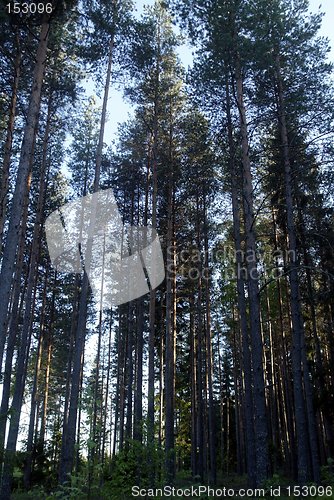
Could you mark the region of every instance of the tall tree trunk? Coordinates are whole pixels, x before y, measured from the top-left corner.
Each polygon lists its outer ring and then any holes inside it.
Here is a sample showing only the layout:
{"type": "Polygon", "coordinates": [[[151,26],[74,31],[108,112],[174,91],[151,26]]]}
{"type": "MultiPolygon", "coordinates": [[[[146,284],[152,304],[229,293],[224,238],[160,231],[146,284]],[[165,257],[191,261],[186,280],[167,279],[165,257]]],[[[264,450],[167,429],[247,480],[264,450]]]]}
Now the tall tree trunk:
{"type": "MultiPolygon", "coordinates": [[[[133,436],[133,383],[134,375],[133,358],[134,336],[133,332],[134,328],[134,308],[135,302],[129,302],[127,308],[127,324],[128,336],[127,355],[126,353],[128,367],[127,374],[127,405],[126,412],[127,416],[126,425],[126,433],[127,447],[129,447],[130,441],[133,436]]],[[[135,192],[134,187],[131,194],[131,207],[130,222],[131,228],[134,224],[135,196],[135,192]]],[[[130,242],[133,238],[132,231],[130,228],[130,242]]]]}
{"type": "MultiPolygon", "coordinates": [[[[282,389],[282,398],[279,399],[282,404],[283,415],[286,431],[285,436],[286,462],[286,472],[293,471],[293,477],[296,477],[296,470],[294,457],[295,443],[295,437],[293,417],[293,399],[292,392],[291,375],[287,361],[288,357],[288,351],[286,339],[286,330],[283,313],[283,296],[281,283],[282,279],[279,276],[279,260],[277,255],[275,261],[275,268],[277,277],[276,281],[277,299],[277,304],[279,316],[279,324],[280,336],[279,340],[280,348],[280,376],[279,378],[282,389]]],[[[274,248],[275,252],[277,252],[279,248],[277,229],[277,225],[274,211],[272,211],[273,224],[274,248]]]]}
{"type": "MultiPolygon", "coordinates": [[[[44,333],[43,329],[44,325],[42,320],[40,331],[40,336],[38,342],[38,349],[35,369],[35,373],[31,400],[30,417],[27,444],[27,457],[24,474],[24,479],[25,487],[29,488],[30,482],[32,462],[33,441],[37,402],[37,395],[39,375],[44,338],[44,333]]],[[[49,170],[47,172],[47,150],[50,134],[52,107],[52,93],[50,92],[48,103],[48,111],[46,124],[43,141],[41,177],[40,181],[39,196],[42,206],[38,209],[43,212],[46,191],[49,174],[49,170]]],[[[52,328],[54,317],[55,289],[54,287],[52,296],[51,327],[52,328]]],[[[45,315],[45,309],[47,282],[44,284],[44,290],[42,314],[45,315]]],[[[37,224],[39,224],[42,217],[42,213],[37,216],[37,224]]],[[[47,389],[45,389],[45,393],[47,394],[47,389]]],[[[47,279],[48,272],[45,277],[47,279]]],[[[56,281],[56,273],[55,275],[55,283],[56,281]]],[[[49,336],[52,334],[49,331],[49,336]]]]}
{"type": "Polygon", "coordinates": [[[242,256],[242,243],[241,232],[240,211],[238,195],[238,184],[237,167],[235,163],[235,158],[236,154],[233,136],[233,130],[231,112],[230,87],[227,78],[226,83],[226,107],[228,131],[229,155],[229,172],[231,180],[231,188],[233,227],[234,244],[236,259],[235,265],[237,284],[237,295],[240,325],[242,341],[242,356],[244,373],[245,395],[245,422],[246,440],[247,468],[249,485],[254,487],[256,483],[255,440],[254,425],[254,412],[253,399],[252,376],[251,359],[249,334],[247,320],[247,313],[245,291],[244,262],[242,256]]]}
{"type": "Polygon", "coordinates": [[[143,407],[142,403],[143,397],[143,343],[144,321],[144,302],[142,298],[136,300],[137,313],[136,311],[137,318],[136,329],[136,379],[135,383],[134,406],[134,421],[133,438],[140,443],[142,443],[143,435],[143,421],[142,423],[143,415],[143,407]]]}
{"type": "Polygon", "coordinates": [[[127,357],[126,359],[127,351],[128,340],[127,329],[128,325],[126,319],[126,305],[122,305],[120,309],[120,316],[121,320],[120,322],[121,344],[119,348],[121,353],[120,363],[121,361],[120,369],[119,392],[119,451],[123,450],[124,442],[124,430],[125,414],[126,392],[126,387],[125,387],[127,375],[127,357]]]}
{"type": "MultiPolygon", "coordinates": [[[[75,442],[75,438],[77,422],[78,403],[80,388],[80,376],[82,368],[81,364],[82,362],[85,342],[87,311],[87,303],[89,284],[88,274],[84,272],[82,283],[80,299],[73,357],[72,383],[67,425],[63,428],[63,433],[59,474],[59,480],[61,484],[65,483],[72,469],[73,465],[75,442]]],[[[108,62],[102,109],[100,130],[96,156],[95,176],[94,180],[93,191],[97,192],[99,188],[104,134],[106,119],[107,107],[111,76],[114,37],[112,36],[109,43],[108,52],[108,62]]],[[[87,243],[87,249],[86,254],[89,260],[92,250],[92,241],[87,243]]]]}
{"type": "MultiPolygon", "coordinates": [[[[11,311],[9,325],[9,331],[6,349],[6,355],[3,379],[0,415],[0,448],[1,458],[0,462],[2,465],[8,414],[9,403],[10,397],[11,383],[13,368],[13,357],[18,335],[18,326],[23,306],[24,298],[21,293],[21,277],[23,266],[24,254],[26,243],[25,238],[28,210],[28,197],[26,197],[23,212],[22,222],[20,230],[20,237],[14,282],[11,304],[11,311]]],[[[23,289],[23,296],[25,292],[27,284],[27,276],[23,289]]],[[[28,181],[30,184],[31,174],[28,181]]]]}
{"type": "Polygon", "coordinates": [[[28,193],[28,179],[31,166],[31,159],[33,152],[36,132],[38,124],[42,86],[46,63],[48,38],[50,29],[50,16],[46,15],[43,18],[37,51],[31,92],[26,124],[24,130],[15,189],[12,201],[12,205],[6,241],[4,249],[0,278],[1,285],[0,290],[0,366],[2,365],[3,353],[5,343],[7,320],[7,316],[13,275],[19,239],[20,223],[23,211],[24,201],[28,193]]]}
{"type": "Polygon", "coordinates": [[[126,353],[128,367],[127,372],[126,390],[127,396],[126,419],[126,443],[128,448],[129,444],[132,437],[132,432],[133,428],[132,424],[133,418],[133,322],[133,304],[131,301],[128,305],[128,316],[127,320],[128,326],[128,332],[127,355],[126,353]]]}
{"type": "Polygon", "coordinates": [[[256,481],[259,486],[268,477],[268,465],[267,422],[264,381],[263,364],[263,348],[260,323],[260,308],[257,263],[257,252],[255,230],[255,220],[253,204],[253,186],[249,153],[248,130],[246,112],[244,101],[243,83],[241,69],[237,61],[236,80],[236,85],[237,101],[240,121],[241,141],[243,172],[243,200],[246,243],[247,277],[249,309],[251,348],[254,388],[253,396],[255,425],[256,471],[256,481]]]}
{"type": "Polygon", "coordinates": [[[213,375],[212,356],[211,333],[210,297],[210,280],[209,257],[209,250],[208,233],[207,218],[206,195],[205,190],[203,190],[203,221],[204,243],[204,265],[205,297],[205,306],[206,326],[205,330],[206,340],[207,372],[208,388],[208,423],[209,445],[210,471],[210,479],[212,484],[216,484],[217,479],[216,460],[216,436],[215,413],[213,395],[213,375]]]}
{"type": "Polygon", "coordinates": [[[90,499],[91,491],[91,486],[94,474],[94,468],[99,458],[99,451],[101,443],[101,429],[98,433],[97,424],[99,405],[102,407],[103,401],[99,399],[100,386],[99,388],[100,380],[101,352],[103,331],[102,330],[103,311],[102,308],[103,304],[104,284],[105,254],[105,235],[103,235],[102,271],[99,308],[98,337],[97,351],[96,355],[95,374],[93,400],[93,408],[91,432],[91,438],[93,442],[93,446],[88,451],[88,492],[88,496],[90,499]]]}
{"type": "Polygon", "coordinates": [[[168,200],[167,215],[168,219],[167,226],[167,269],[166,282],[166,323],[165,364],[166,368],[165,375],[165,439],[166,461],[166,469],[167,479],[169,484],[173,482],[175,473],[174,427],[174,361],[174,346],[173,309],[173,282],[175,270],[174,257],[175,249],[173,245],[173,183],[170,177],[168,189],[168,200]]]}
{"type": "MultiPolygon", "coordinates": [[[[153,445],[154,439],[154,385],[155,373],[154,364],[155,350],[154,346],[155,342],[156,303],[156,294],[155,289],[150,289],[149,316],[149,328],[148,351],[148,390],[147,435],[148,443],[153,445]]],[[[158,116],[157,103],[155,103],[154,120],[152,162],[152,227],[154,231],[157,226],[157,179],[158,132],[158,116]]],[[[154,262],[154,256],[152,256],[152,262],[154,262]]],[[[151,473],[151,479],[153,479],[152,472],[151,473]]]]}
{"type": "Polygon", "coordinates": [[[36,264],[38,260],[40,249],[40,237],[37,233],[41,226],[35,226],[36,232],[34,235],[31,256],[31,263],[26,294],[24,315],[22,329],[15,373],[15,380],[13,397],[10,410],[11,416],[6,446],[5,457],[0,494],[0,499],[3,500],[10,498],[13,477],[14,463],[14,458],[18,436],[20,419],[27,371],[32,331],[32,320],[34,313],[36,301],[37,283],[38,277],[36,264]]]}
{"type": "MultiPolygon", "coordinates": [[[[111,362],[111,358],[112,336],[112,326],[113,322],[112,315],[112,310],[110,310],[109,330],[108,341],[107,367],[105,395],[103,407],[103,418],[102,441],[101,460],[104,465],[106,452],[105,451],[106,446],[107,424],[108,412],[109,390],[110,384],[111,362]]],[[[111,446],[109,452],[111,456],[111,446]]],[[[110,416],[111,414],[111,408],[110,410],[110,416]]],[[[111,435],[111,428],[110,433],[111,435]]]]}
{"type": "Polygon", "coordinates": [[[32,325],[32,319],[34,310],[36,289],[38,276],[38,262],[41,246],[41,231],[43,218],[47,181],[48,180],[47,167],[48,162],[47,155],[47,147],[49,139],[50,127],[51,105],[51,94],[48,105],[48,116],[43,140],[42,153],[42,158],[37,206],[36,218],[34,227],[30,263],[25,301],[25,305],[21,337],[16,370],[16,374],[13,399],[11,407],[12,414],[9,429],[6,450],[7,463],[4,469],[3,473],[0,498],[4,498],[10,494],[12,480],[13,466],[13,462],[12,457],[15,452],[19,429],[19,424],[23,399],[25,382],[28,365],[28,358],[32,325]]]}
{"type": "MultiPolygon", "coordinates": [[[[143,406],[142,402],[143,394],[143,356],[144,340],[143,336],[144,328],[144,297],[137,298],[137,315],[136,350],[136,380],[134,402],[134,439],[142,443],[143,435],[143,406]]],[[[147,226],[148,214],[149,181],[150,173],[150,150],[147,153],[147,165],[146,178],[145,195],[144,218],[143,222],[144,226],[147,226]]],[[[139,199],[140,189],[138,186],[138,226],[140,223],[140,204],[139,199]]]]}
{"type": "Polygon", "coordinates": [[[16,28],[16,48],[17,52],[15,57],[14,66],[14,77],[12,87],[12,91],[10,104],[6,138],[4,148],[4,156],[2,169],[0,193],[0,257],[2,253],[3,232],[6,214],[8,198],[9,176],[10,164],[14,131],[14,126],[16,111],[17,95],[20,75],[21,59],[21,55],[20,38],[18,28],[16,28]]]}
{"type": "Polygon", "coordinates": [[[278,116],[282,145],[284,168],[284,178],[287,225],[288,240],[290,296],[292,324],[292,359],[294,394],[298,457],[298,478],[299,482],[306,482],[309,476],[307,464],[308,458],[306,435],[310,438],[310,443],[313,474],[313,479],[318,482],[320,478],[317,438],[315,431],[315,425],[313,407],[313,403],[311,399],[308,367],[305,363],[305,337],[301,307],[298,272],[297,244],[293,208],[292,178],[290,160],[289,146],[283,85],[281,73],[279,56],[276,56],[276,74],[278,90],[278,116]],[[305,401],[303,382],[303,370],[305,388],[307,392],[305,401]],[[306,403],[308,415],[306,415],[306,403]]]}
{"type": "MultiPolygon", "coordinates": [[[[196,447],[198,451],[198,473],[200,476],[202,482],[204,479],[205,461],[205,454],[204,431],[203,427],[204,417],[203,390],[203,328],[202,297],[202,282],[201,278],[202,274],[202,267],[201,262],[199,262],[198,273],[198,279],[197,283],[198,287],[196,308],[197,316],[197,343],[196,347],[197,357],[197,371],[196,375],[197,383],[196,391],[197,407],[197,415],[196,427],[197,443],[196,447]]],[[[200,222],[200,210],[198,192],[196,195],[196,239],[197,251],[200,252],[201,245],[200,222]]]]}
{"type": "Polygon", "coordinates": [[[44,392],[42,401],[41,418],[41,422],[38,440],[38,449],[42,452],[44,451],[45,441],[46,427],[48,410],[48,406],[50,386],[51,363],[52,357],[53,344],[52,333],[53,326],[53,322],[51,319],[51,325],[46,341],[46,360],[45,373],[44,392]]]}
{"type": "Polygon", "coordinates": [[[198,465],[197,442],[197,430],[196,426],[197,418],[197,402],[196,393],[197,381],[196,352],[195,325],[195,320],[194,301],[192,296],[190,294],[189,301],[190,326],[189,324],[190,334],[189,333],[190,342],[190,373],[191,395],[191,464],[192,476],[195,477],[198,473],[198,465]]]}

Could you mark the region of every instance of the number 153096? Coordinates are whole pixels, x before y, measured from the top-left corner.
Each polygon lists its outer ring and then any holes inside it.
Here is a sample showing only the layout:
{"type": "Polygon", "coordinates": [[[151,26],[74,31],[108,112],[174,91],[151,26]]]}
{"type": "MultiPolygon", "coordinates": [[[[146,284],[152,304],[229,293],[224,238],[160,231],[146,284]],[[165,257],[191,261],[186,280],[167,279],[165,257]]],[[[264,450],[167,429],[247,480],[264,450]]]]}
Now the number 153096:
{"type": "Polygon", "coordinates": [[[53,8],[52,3],[36,2],[11,2],[6,5],[6,9],[9,14],[36,14],[34,13],[42,14],[46,13],[51,15],[53,8]]]}
{"type": "Polygon", "coordinates": [[[312,485],[304,485],[300,486],[296,485],[294,486],[288,486],[287,489],[288,496],[299,497],[322,497],[326,498],[328,497],[332,497],[333,490],[332,486],[312,485]]]}

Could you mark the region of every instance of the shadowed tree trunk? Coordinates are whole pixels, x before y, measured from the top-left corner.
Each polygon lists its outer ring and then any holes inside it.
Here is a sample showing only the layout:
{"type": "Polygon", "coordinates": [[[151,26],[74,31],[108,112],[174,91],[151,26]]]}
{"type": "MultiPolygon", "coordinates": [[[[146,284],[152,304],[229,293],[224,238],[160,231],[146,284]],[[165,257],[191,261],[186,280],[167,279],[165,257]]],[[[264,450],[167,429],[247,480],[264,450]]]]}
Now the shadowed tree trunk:
{"type": "Polygon", "coordinates": [[[8,309],[13,275],[19,238],[20,226],[23,211],[24,201],[29,194],[28,183],[28,179],[31,166],[31,158],[33,154],[35,140],[35,136],[38,123],[43,79],[45,71],[48,39],[50,27],[50,17],[45,15],[42,23],[36,57],[36,61],[34,72],[26,123],[23,138],[17,175],[15,189],[13,197],[8,229],[3,255],[0,277],[1,286],[0,289],[0,366],[2,365],[3,353],[5,342],[8,309]]]}
{"type": "Polygon", "coordinates": [[[231,180],[232,213],[233,221],[233,228],[235,255],[235,265],[237,285],[237,295],[240,326],[242,342],[242,355],[244,375],[245,395],[245,421],[247,464],[248,479],[250,486],[254,487],[256,483],[255,456],[254,412],[253,401],[252,376],[250,345],[249,333],[248,329],[245,290],[244,264],[242,256],[242,245],[239,198],[238,193],[238,169],[235,161],[236,155],[233,136],[233,131],[231,115],[230,87],[227,79],[226,82],[226,107],[228,131],[229,157],[229,172],[231,180]]]}
{"type": "Polygon", "coordinates": [[[17,28],[16,37],[16,47],[17,51],[14,63],[14,74],[11,98],[9,109],[9,115],[7,129],[6,139],[4,147],[4,156],[2,170],[0,192],[0,257],[2,253],[3,232],[7,208],[8,196],[10,162],[11,158],[16,110],[17,96],[20,75],[21,57],[21,51],[19,34],[17,28]]]}
{"type": "Polygon", "coordinates": [[[242,76],[241,70],[237,61],[236,82],[236,91],[240,122],[243,175],[243,201],[246,244],[247,278],[249,310],[249,316],[251,347],[251,354],[254,386],[253,397],[255,425],[256,473],[256,482],[258,486],[267,478],[268,472],[268,466],[267,421],[264,383],[263,362],[263,348],[260,321],[260,308],[257,263],[257,252],[255,230],[255,220],[253,202],[253,187],[249,151],[248,132],[246,112],[244,101],[244,96],[242,76]]]}
{"type": "Polygon", "coordinates": [[[280,58],[276,55],[276,73],[278,92],[278,116],[282,147],[284,167],[284,178],[288,242],[289,266],[290,300],[292,324],[292,361],[294,396],[298,458],[298,480],[304,484],[310,476],[308,469],[308,456],[307,437],[309,441],[313,472],[312,477],[316,482],[320,482],[320,471],[316,427],[308,368],[305,350],[305,335],[300,300],[298,268],[297,243],[293,209],[293,195],[292,188],[293,184],[290,160],[288,135],[286,118],[284,92],[280,66],[280,58]]]}

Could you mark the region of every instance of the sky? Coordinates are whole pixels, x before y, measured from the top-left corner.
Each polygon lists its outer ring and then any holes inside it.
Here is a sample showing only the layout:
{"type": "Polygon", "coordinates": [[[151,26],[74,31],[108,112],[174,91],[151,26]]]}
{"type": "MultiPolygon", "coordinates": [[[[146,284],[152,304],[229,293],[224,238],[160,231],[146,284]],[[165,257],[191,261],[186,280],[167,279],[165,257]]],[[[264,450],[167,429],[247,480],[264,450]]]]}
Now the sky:
{"type": "MultiPolygon", "coordinates": [[[[127,120],[131,111],[131,106],[124,99],[121,91],[111,88],[110,90],[108,106],[108,121],[106,126],[104,142],[109,145],[116,139],[118,127],[119,124],[127,120]]],[[[313,13],[318,12],[319,8],[325,14],[323,20],[322,27],[320,31],[320,34],[329,38],[332,49],[330,54],[330,58],[334,63],[334,32],[333,28],[334,16],[334,0],[309,0],[310,10],[313,13]]],[[[179,48],[179,55],[181,60],[186,67],[190,64],[192,59],[191,54],[191,48],[185,45],[179,48]]],[[[153,0],[138,0],[136,3],[137,15],[139,16],[142,11],[144,5],[152,4],[153,0]]]]}

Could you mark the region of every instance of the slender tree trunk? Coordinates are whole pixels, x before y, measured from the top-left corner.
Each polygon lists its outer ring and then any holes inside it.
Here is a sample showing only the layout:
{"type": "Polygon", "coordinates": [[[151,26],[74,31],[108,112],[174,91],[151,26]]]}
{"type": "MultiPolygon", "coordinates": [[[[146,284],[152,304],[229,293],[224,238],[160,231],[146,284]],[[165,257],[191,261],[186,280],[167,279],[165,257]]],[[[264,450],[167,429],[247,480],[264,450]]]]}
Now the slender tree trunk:
{"type": "MultiPolygon", "coordinates": [[[[155,351],[154,347],[155,339],[156,304],[156,294],[155,289],[151,289],[150,292],[149,315],[149,328],[148,351],[148,388],[147,437],[149,444],[153,444],[154,440],[154,384],[155,374],[154,363],[155,351]]],[[[158,141],[157,104],[155,104],[154,118],[153,147],[152,170],[152,227],[154,231],[157,226],[157,157],[158,141]]],[[[152,262],[154,262],[154,258],[152,256],[152,262]]],[[[151,472],[151,480],[153,478],[151,472]]]]}
{"type": "MultiPolygon", "coordinates": [[[[220,335],[219,331],[217,339],[218,343],[217,347],[218,363],[218,372],[219,388],[220,402],[219,406],[220,410],[220,444],[221,466],[221,471],[223,471],[224,456],[225,452],[224,439],[224,416],[223,393],[223,384],[222,361],[221,350],[220,335]]],[[[238,419],[235,420],[238,421],[238,419]]]]}
{"type": "Polygon", "coordinates": [[[98,434],[97,423],[99,405],[102,406],[102,399],[100,399],[100,373],[101,357],[102,335],[103,335],[102,328],[103,311],[102,311],[104,288],[105,251],[105,235],[103,235],[103,245],[102,268],[101,286],[100,293],[98,333],[98,339],[96,359],[95,372],[93,403],[92,428],[91,433],[91,438],[93,442],[93,446],[89,449],[88,462],[89,460],[88,470],[88,485],[89,489],[88,493],[89,499],[91,492],[91,486],[94,474],[94,467],[98,460],[100,445],[101,429],[98,434]]]}
{"type": "MultiPolygon", "coordinates": [[[[200,261],[199,263],[198,272],[198,279],[197,283],[198,287],[196,308],[197,316],[197,343],[196,347],[197,357],[197,372],[196,376],[197,382],[196,392],[197,406],[197,412],[196,431],[197,439],[198,461],[198,472],[203,482],[204,478],[205,458],[204,428],[203,430],[204,415],[203,392],[203,380],[202,376],[203,372],[203,324],[202,317],[203,319],[202,304],[202,282],[201,278],[202,272],[202,266],[200,261]]],[[[200,215],[199,198],[197,193],[196,198],[196,239],[197,251],[200,252],[200,244],[201,240],[200,227],[200,215]]]]}
{"type": "Polygon", "coordinates": [[[128,305],[128,316],[127,320],[128,324],[128,333],[127,356],[127,362],[128,366],[127,373],[126,389],[127,395],[126,422],[126,442],[127,448],[132,437],[133,424],[132,426],[133,418],[133,322],[133,304],[131,301],[128,305]]]}
{"type": "MultiPolygon", "coordinates": [[[[291,374],[287,362],[288,356],[286,340],[285,326],[283,312],[283,302],[281,280],[279,276],[279,266],[278,257],[276,257],[275,262],[277,278],[276,280],[277,298],[277,303],[279,315],[280,345],[281,360],[280,365],[280,376],[282,391],[282,398],[280,398],[283,409],[283,416],[286,428],[285,443],[287,455],[286,468],[287,473],[293,470],[293,477],[296,477],[296,470],[294,457],[295,443],[295,437],[293,417],[293,403],[291,379],[291,374]]],[[[272,212],[273,222],[274,240],[275,252],[277,252],[279,247],[278,240],[276,219],[274,211],[272,212]]]]}
{"type": "Polygon", "coordinates": [[[205,259],[204,264],[205,296],[206,336],[207,373],[208,385],[208,423],[209,445],[210,471],[210,477],[212,484],[216,484],[217,479],[216,460],[216,434],[215,413],[213,395],[213,376],[211,334],[210,298],[210,281],[209,256],[209,250],[208,233],[207,220],[206,195],[203,191],[203,215],[204,245],[205,259]]]}
{"type": "MultiPolygon", "coordinates": [[[[112,310],[110,310],[109,334],[108,339],[108,346],[107,365],[106,384],[105,391],[105,395],[103,409],[103,418],[102,451],[101,449],[102,464],[104,464],[106,452],[105,453],[106,442],[107,424],[108,412],[109,390],[110,384],[111,362],[112,333],[112,326],[113,322],[112,315],[112,310]]],[[[110,448],[110,455],[111,453],[111,446],[110,448]]],[[[111,415],[111,408],[110,413],[111,415]]],[[[110,432],[111,434],[111,429],[110,432]]]]}
{"type": "Polygon", "coordinates": [[[195,328],[195,317],[194,304],[193,297],[190,296],[189,301],[190,327],[190,373],[191,395],[191,464],[192,476],[195,477],[198,473],[198,464],[197,441],[197,430],[196,426],[197,416],[197,405],[196,390],[197,382],[196,351],[195,328]]]}
{"type": "MultiPolygon", "coordinates": [[[[161,52],[160,41],[160,27],[158,23],[157,30],[157,51],[155,55],[156,59],[155,64],[154,87],[154,94],[153,135],[152,162],[152,227],[154,231],[157,227],[157,211],[158,169],[158,121],[160,108],[159,103],[160,96],[159,95],[160,85],[159,81],[160,77],[161,52]]],[[[147,423],[147,436],[148,444],[152,446],[154,442],[154,381],[155,377],[154,362],[155,348],[154,350],[155,338],[156,306],[156,294],[155,289],[150,289],[149,320],[148,360],[148,400],[147,423]]],[[[150,468],[150,484],[153,485],[154,481],[154,472],[153,457],[149,456],[150,468]]],[[[156,261],[152,255],[152,262],[156,261]]]]}
{"type": "Polygon", "coordinates": [[[38,441],[38,446],[39,450],[44,451],[45,442],[46,426],[48,409],[48,405],[50,385],[50,379],[51,365],[53,345],[52,332],[52,321],[51,323],[51,327],[47,337],[46,352],[45,380],[41,414],[41,423],[38,441]]]}
{"type": "MultiPolygon", "coordinates": [[[[136,354],[137,363],[136,382],[134,402],[134,439],[142,443],[143,437],[143,406],[142,402],[143,396],[143,355],[144,341],[143,337],[144,327],[144,298],[140,297],[137,301],[137,321],[136,354]]],[[[143,223],[147,227],[148,213],[149,179],[150,173],[150,155],[148,150],[147,159],[146,186],[145,191],[145,195],[144,218],[143,223]]],[[[138,186],[138,226],[140,222],[140,214],[139,195],[140,191],[138,186]]]]}
{"type": "Polygon", "coordinates": [[[173,228],[173,188],[172,179],[169,179],[167,217],[168,217],[167,240],[167,274],[166,279],[167,283],[166,288],[166,332],[165,363],[166,367],[165,376],[165,439],[166,461],[166,471],[168,484],[173,483],[175,472],[174,430],[174,342],[173,315],[172,311],[173,303],[173,291],[172,287],[175,270],[174,263],[173,228]]]}
{"type": "Polygon", "coordinates": [[[275,369],[276,363],[276,359],[275,354],[277,350],[276,344],[274,341],[274,331],[273,327],[274,323],[271,314],[271,306],[268,293],[268,288],[265,286],[264,294],[266,318],[269,340],[268,358],[266,361],[268,376],[269,387],[268,394],[268,406],[270,410],[270,417],[271,439],[273,447],[272,467],[274,472],[278,469],[277,454],[280,443],[279,434],[280,436],[280,422],[278,416],[278,412],[277,373],[275,369]]]}
{"type": "Polygon", "coordinates": [[[128,340],[127,329],[128,325],[126,320],[126,316],[125,312],[126,304],[121,309],[121,317],[120,328],[122,341],[120,346],[121,352],[120,378],[119,391],[119,451],[123,450],[124,442],[124,430],[125,415],[126,393],[126,389],[125,387],[127,375],[127,359],[126,359],[128,340]]]}
{"type": "Polygon", "coordinates": [[[84,366],[85,352],[83,349],[81,363],[80,381],[79,385],[78,406],[78,410],[76,430],[75,440],[76,442],[76,453],[74,459],[74,469],[76,474],[79,474],[81,462],[80,457],[81,432],[81,425],[82,403],[83,384],[84,370],[84,366]]]}
{"type": "Polygon", "coordinates": [[[143,395],[143,342],[144,320],[144,302],[142,298],[139,298],[136,303],[137,309],[136,339],[136,379],[134,401],[134,429],[133,438],[140,443],[142,443],[143,435],[142,429],[143,423],[143,407],[142,403],[143,395]]]}
{"type": "MultiPolygon", "coordinates": [[[[127,321],[128,339],[127,352],[126,354],[128,367],[127,374],[127,397],[126,420],[126,444],[128,449],[133,435],[133,392],[134,366],[133,359],[134,337],[133,331],[134,329],[134,302],[129,302],[127,306],[127,321]]],[[[133,188],[131,195],[131,206],[130,225],[133,226],[134,222],[135,198],[135,191],[133,188]]],[[[132,231],[130,228],[130,242],[133,238],[132,231]]]]}

